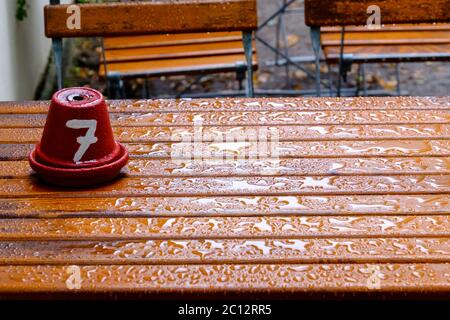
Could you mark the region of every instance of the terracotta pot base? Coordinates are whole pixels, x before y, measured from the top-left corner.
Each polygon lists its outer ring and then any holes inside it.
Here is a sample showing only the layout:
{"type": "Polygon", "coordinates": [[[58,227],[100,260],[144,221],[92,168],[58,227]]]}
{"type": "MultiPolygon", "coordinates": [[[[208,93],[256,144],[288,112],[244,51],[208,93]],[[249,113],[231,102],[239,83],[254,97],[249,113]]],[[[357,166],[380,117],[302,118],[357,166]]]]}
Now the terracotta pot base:
{"type": "Polygon", "coordinates": [[[90,186],[104,183],[115,178],[119,174],[121,169],[128,162],[128,153],[125,147],[119,143],[120,149],[119,157],[107,164],[97,167],[73,169],[53,167],[39,163],[35,158],[35,151],[32,152],[29,157],[30,166],[38,173],[40,178],[44,181],[51,184],[63,186],[75,187],[90,186]]]}

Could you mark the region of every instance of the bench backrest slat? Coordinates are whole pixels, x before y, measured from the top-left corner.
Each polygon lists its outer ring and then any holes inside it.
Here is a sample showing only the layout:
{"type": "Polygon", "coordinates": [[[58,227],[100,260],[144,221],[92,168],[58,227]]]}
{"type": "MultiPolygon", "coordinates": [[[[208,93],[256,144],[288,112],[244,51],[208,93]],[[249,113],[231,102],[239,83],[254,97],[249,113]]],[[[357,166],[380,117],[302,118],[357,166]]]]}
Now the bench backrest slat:
{"type": "Polygon", "coordinates": [[[305,0],[305,14],[306,24],[312,27],[329,26],[352,25],[367,25],[367,20],[370,15],[367,11],[368,7],[372,5],[377,5],[381,10],[381,20],[382,24],[421,23],[450,22],[450,0],[305,0]]]}
{"type": "Polygon", "coordinates": [[[92,36],[112,36],[146,34],[228,31],[246,31],[257,30],[256,0],[209,0],[185,1],[181,0],[172,2],[155,1],[151,2],[84,4],[77,5],[80,10],[80,29],[68,27],[67,21],[75,12],[68,9],[69,5],[49,5],[45,7],[45,33],[48,38],[56,38],[92,36]]]}

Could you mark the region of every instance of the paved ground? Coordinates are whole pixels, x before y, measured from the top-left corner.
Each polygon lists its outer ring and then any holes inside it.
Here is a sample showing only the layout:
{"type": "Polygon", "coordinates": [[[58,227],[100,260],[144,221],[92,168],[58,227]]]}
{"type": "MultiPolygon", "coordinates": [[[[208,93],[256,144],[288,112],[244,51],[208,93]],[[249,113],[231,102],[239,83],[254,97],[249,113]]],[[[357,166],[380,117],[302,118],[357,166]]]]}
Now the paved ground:
{"type": "MultiPolygon", "coordinates": [[[[405,63],[400,65],[401,87],[411,95],[422,96],[437,96],[450,94],[450,63],[405,63]]],[[[262,44],[258,43],[258,54],[260,67],[255,77],[256,87],[262,89],[291,89],[306,90],[314,88],[314,82],[303,72],[294,67],[289,68],[289,82],[285,66],[272,66],[266,64],[275,58],[273,52],[262,44]]],[[[76,42],[75,63],[65,85],[89,85],[104,91],[104,84],[97,76],[99,43],[91,39],[84,39],[76,42]]],[[[286,49],[290,56],[312,56],[312,52],[308,28],[304,24],[302,0],[299,0],[290,7],[297,12],[288,14],[285,19],[286,31],[288,45],[286,49]]],[[[373,64],[366,67],[368,83],[371,89],[396,89],[395,64],[373,64]]],[[[187,86],[194,77],[172,77],[171,78],[151,79],[149,85],[151,96],[173,95],[187,86]]],[[[234,74],[209,75],[198,85],[194,86],[191,91],[197,93],[234,89],[237,85],[234,74]]],[[[282,2],[282,0],[258,0],[259,6],[259,18],[261,23],[272,14],[282,2]]],[[[273,20],[258,34],[266,41],[275,46],[276,40],[276,20],[273,20]]],[[[127,82],[127,97],[141,97],[143,80],[127,82]]],[[[349,77],[347,86],[354,87],[356,65],[349,77]]],[[[304,64],[305,69],[313,71],[313,64],[304,64]]]]}

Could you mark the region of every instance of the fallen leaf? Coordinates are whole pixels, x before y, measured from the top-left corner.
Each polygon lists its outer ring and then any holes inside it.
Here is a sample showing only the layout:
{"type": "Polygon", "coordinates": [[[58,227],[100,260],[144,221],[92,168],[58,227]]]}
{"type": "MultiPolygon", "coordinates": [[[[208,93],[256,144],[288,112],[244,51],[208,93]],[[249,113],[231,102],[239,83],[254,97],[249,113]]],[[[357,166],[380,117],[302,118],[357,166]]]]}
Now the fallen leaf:
{"type": "Polygon", "coordinates": [[[300,39],[300,37],[294,34],[289,34],[287,37],[287,42],[289,47],[291,47],[298,43],[300,39]]]}
{"type": "Polygon", "coordinates": [[[267,83],[267,82],[270,78],[273,75],[270,73],[266,72],[262,72],[258,74],[257,78],[257,82],[261,84],[267,83]]]}

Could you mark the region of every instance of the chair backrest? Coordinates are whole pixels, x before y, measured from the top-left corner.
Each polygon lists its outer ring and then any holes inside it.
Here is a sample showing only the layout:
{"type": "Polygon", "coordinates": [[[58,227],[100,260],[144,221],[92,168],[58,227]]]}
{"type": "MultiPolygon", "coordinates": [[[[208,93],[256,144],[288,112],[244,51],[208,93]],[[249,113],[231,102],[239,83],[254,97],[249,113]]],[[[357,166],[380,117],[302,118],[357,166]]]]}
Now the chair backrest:
{"type": "Polygon", "coordinates": [[[144,34],[182,33],[197,32],[232,31],[254,31],[257,27],[256,0],[188,0],[166,1],[157,0],[150,2],[104,3],[98,4],[79,4],[75,7],[68,5],[47,5],[44,10],[45,22],[45,33],[48,38],[55,38],[93,36],[118,36],[144,34]],[[79,14],[79,28],[71,28],[67,22],[75,14],[79,14]]]}
{"type": "Polygon", "coordinates": [[[450,0],[305,0],[305,16],[306,24],[311,27],[332,26],[366,25],[369,14],[367,9],[371,6],[375,5],[380,8],[381,20],[382,24],[421,23],[450,22],[450,0]]]}

